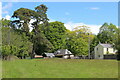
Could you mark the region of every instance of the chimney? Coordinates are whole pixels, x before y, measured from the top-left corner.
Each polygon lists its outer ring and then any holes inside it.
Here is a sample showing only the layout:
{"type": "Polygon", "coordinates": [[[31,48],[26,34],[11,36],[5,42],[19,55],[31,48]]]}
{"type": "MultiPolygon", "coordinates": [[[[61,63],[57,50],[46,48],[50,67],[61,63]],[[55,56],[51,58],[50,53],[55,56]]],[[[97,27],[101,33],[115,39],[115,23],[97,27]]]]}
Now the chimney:
{"type": "Polygon", "coordinates": [[[105,43],[107,44],[107,40],[105,43]]]}
{"type": "Polygon", "coordinates": [[[100,44],[101,44],[100,40],[99,43],[100,44]]]}

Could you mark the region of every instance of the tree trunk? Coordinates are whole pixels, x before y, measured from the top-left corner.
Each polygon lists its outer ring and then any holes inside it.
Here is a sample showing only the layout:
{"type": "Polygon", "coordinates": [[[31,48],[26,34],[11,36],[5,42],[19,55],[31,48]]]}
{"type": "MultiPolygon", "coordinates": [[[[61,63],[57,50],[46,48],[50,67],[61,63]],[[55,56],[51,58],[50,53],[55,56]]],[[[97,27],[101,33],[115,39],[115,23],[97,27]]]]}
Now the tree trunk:
{"type": "Polygon", "coordinates": [[[26,56],[23,56],[24,59],[26,59],[26,56]]]}

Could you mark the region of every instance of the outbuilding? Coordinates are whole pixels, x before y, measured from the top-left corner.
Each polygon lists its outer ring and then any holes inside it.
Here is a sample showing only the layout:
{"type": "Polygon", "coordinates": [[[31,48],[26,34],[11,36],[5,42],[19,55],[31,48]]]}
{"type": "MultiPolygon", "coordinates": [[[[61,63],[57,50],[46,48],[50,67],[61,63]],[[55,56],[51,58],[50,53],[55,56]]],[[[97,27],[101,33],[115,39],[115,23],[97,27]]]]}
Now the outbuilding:
{"type": "Polygon", "coordinates": [[[69,58],[73,59],[74,57],[74,55],[67,49],[61,49],[57,50],[54,54],[56,57],[60,57],[65,59],[69,59],[69,58]]]}
{"type": "Polygon", "coordinates": [[[52,58],[56,56],[52,53],[43,53],[42,55],[43,57],[52,58]]]}

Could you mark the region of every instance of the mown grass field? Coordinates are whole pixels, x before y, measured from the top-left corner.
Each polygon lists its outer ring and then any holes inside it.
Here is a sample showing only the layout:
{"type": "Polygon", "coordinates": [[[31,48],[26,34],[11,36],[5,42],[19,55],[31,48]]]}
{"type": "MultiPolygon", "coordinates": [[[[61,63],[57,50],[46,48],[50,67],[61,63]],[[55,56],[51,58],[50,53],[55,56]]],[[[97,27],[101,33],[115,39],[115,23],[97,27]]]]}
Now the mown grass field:
{"type": "Polygon", "coordinates": [[[2,73],[2,77],[5,78],[117,78],[118,76],[118,61],[114,60],[88,60],[72,59],[34,59],[32,60],[21,60],[7,61],[3,61],[2,67],[3,67],[2,73]]]}

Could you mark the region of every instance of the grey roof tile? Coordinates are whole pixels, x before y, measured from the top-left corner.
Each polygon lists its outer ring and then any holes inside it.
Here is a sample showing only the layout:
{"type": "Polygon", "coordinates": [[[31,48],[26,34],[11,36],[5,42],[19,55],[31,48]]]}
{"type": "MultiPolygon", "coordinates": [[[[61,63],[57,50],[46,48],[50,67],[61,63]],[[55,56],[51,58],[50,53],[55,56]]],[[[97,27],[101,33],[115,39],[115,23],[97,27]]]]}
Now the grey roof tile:
{"type": "Polygon", "coordinates": [[[112,45],[110,44],[99,44],[101,45],[105,48],[112,48],[112,45]]]}
{"type": "Polygon", "coordinates": [[[52,53],[45,53],[47,57],[48,56],[56,56],[52,53]]]}

